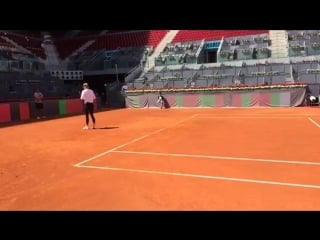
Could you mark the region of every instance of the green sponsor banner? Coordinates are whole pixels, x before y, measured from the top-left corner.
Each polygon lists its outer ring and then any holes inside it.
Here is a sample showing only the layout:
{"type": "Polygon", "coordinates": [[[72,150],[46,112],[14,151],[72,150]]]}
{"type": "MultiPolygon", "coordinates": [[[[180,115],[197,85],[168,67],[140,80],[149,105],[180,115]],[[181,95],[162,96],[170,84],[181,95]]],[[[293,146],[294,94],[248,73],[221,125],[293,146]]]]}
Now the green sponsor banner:
{"type": "Polygon", "coordinates": [[[251,94],[252,93],[242,93],[241,96],[241,106],[244,107],[248,107],[250,106],[251,94]]]}
{"type": "Polygon", "coordinates": [[[216,95],[213,95],[213,99],[212,97],[213,101],[213,107],[216,107],[217,103],[216,102],[216,95]]]}
{"type": "Polygon", "coordinates": [[[215,100],[214,95],[201,95],[199,96],[200,98],[200,107],[214,107],[215,105],[215,100]]]}
{"type": "Polygon", "coordinates": [[[181,95],[176,95],[176,106],[179,107],[184,107],[183,104],[183,96],[181,95]]]}
{"type": "Polygon", "coordinates": [[[270,94],[270,102],[271,106],[280,106],[280,93],[278,92],[274,92],[270,94]]]}
{"type": "Polygon", "coordinates": [[[67,113],[66,108],[66,101],[64,100],[59,100],[59,114],[62,115],[67,113]]]}
{"type": "Polygon", "coordinates": [[[143,95],[139,96],[131,96],[132,100],[132,106],[135,108],[140,108],[141,106],[140,101],[141,103],[141,98],[143,98],[143,95]]]}

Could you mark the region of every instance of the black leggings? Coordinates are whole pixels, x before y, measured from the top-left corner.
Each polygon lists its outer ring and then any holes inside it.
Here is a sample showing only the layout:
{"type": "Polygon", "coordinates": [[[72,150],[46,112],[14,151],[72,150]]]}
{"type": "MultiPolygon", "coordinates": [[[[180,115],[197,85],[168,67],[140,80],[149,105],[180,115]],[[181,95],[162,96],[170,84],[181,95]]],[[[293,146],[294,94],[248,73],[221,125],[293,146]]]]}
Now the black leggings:
{"type": "Polygon", "coordinates": [[[93,114],[94,108],[94,104],[92,103],[85,103],[85,109],[86,121],[86,125],[90,124],[89,123],[89,113],[90,115],[92,120],[95,125],[95,118],[93,114]]]}

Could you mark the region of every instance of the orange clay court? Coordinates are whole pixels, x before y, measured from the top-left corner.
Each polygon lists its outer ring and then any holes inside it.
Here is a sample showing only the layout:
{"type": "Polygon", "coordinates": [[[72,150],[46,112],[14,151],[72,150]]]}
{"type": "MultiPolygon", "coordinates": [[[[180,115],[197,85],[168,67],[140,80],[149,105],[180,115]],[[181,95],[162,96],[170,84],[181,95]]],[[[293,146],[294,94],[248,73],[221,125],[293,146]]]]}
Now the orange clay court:
{"type": "Polygon", "coordinates": [[[84,115],[25,124],[0,128],[1,155],[0,166],[0,210],[7,210],[320,210],[320,153],[319,149],[320,131],[320,109],[309,107],[289,108],[226,108],[204,109],[124,109],[95,113],[98,129],[82,130],[84,123],[84,115]]]}

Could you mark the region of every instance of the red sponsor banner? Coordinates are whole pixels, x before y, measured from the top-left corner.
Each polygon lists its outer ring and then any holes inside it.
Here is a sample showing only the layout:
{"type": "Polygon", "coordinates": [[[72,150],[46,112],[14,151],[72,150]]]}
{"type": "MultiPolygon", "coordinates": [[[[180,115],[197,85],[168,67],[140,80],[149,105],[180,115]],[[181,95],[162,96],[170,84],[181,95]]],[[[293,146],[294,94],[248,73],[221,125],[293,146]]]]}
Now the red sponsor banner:
{"type": "Polygon", "coordinates": [[[185,94],[187,95],[182,95],[183,99],[183,107],[199,107],[199,95],[197,94],[185,94]]]}
{"type": "Polygon", "coordinates": [[[241,93],[233,93],[232,96],[232,106],[236,107],[240,107],[242,106],[242,102],[241,93]]]}
{"type": "Polygon", "coordinates": [[[225,94],[223,93],[219,94],[216,94],[214,95],[216,99],[216,107],[225,107],[225,94]]]}
{"type": "Polygon", "coordinates": [[[68,99],[64,102],[66,102],[66,113],[68,114],[79,113],[83,112],[83,102],[79,99],[68,99]]]}
{"type": "Polygon", "coordinates": [[[19,103],[19,108],[20,120],[26,120],[30,119],[30,112],[29,103],[22,102],[24,103],[19,103]]]}
{"type": "Polygon", "coordinates": [[[0,104],[0,122],[10,122],[11,120],[10,104],[0,104]]]}
{"type": "Polygon", "coordinates": [[[259,99],[258,97],[259,101],[257,102],[259,102],[259,106],[270,106],[270,93],[266,92],[260,92],[259,95],[259,99]]]}

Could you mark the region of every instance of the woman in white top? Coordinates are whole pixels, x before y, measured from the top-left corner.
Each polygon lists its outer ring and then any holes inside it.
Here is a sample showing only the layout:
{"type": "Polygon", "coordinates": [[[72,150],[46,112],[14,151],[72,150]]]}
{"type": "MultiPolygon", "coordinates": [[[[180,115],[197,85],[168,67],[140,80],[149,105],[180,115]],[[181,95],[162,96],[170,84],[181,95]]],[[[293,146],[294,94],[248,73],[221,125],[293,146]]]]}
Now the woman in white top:
{"type": "Polygon", "coordinates": [[[88,125],[89,123],[89,113],[93,123],[93,129],[95,129],[95,125],[94,108],[94,101],[96,98],[95,93],[89,87],[88,83],[84,83],[83,86],[83,90],[82,90],[80,99],[83,100],[85,107],[86,125],[82,128],[85,130],[89,129],[88,125]]]}

